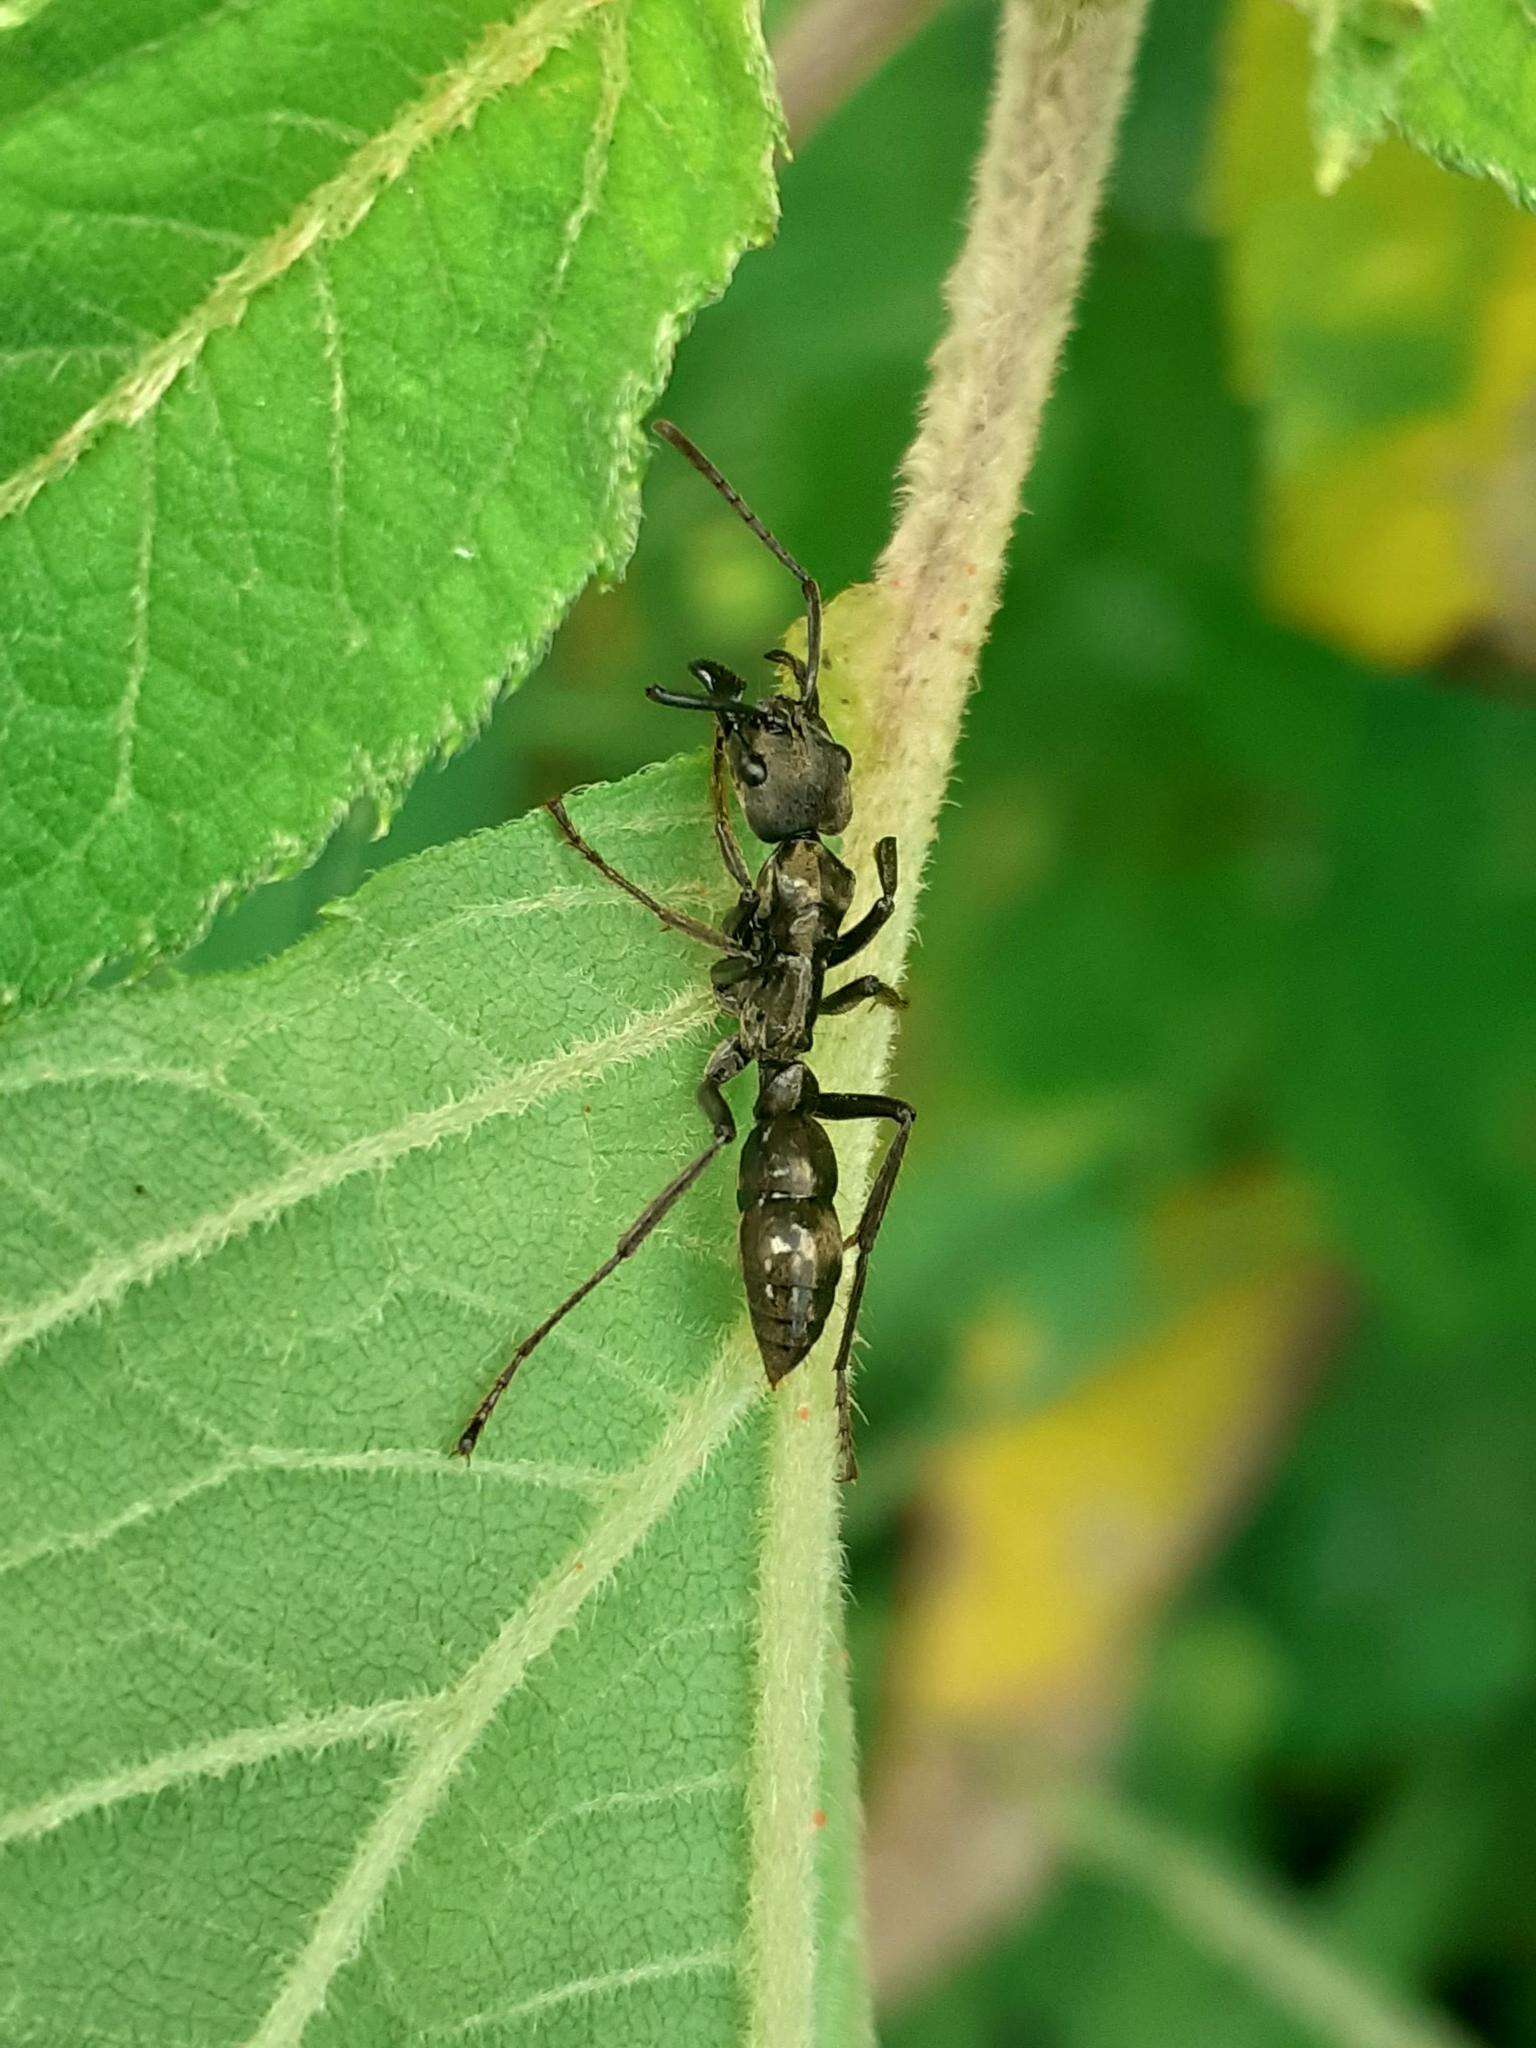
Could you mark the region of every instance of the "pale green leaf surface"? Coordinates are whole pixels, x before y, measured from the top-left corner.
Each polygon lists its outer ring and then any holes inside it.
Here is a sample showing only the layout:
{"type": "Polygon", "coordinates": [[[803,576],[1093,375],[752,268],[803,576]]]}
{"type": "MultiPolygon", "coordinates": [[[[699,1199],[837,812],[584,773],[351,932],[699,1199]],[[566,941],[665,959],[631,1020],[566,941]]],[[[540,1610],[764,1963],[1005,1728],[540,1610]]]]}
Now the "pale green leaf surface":
{"type": "Polygon", "coordinates": [[[1386,134],[1395,131],[1448,167],[1492,179],[1518,204],[1536,207],[1536,21],[1527,0],[1309,0],[1315,21],[1318,64],[1313,89],[1313,116],[1319,155],[1319,178],[1325,190],[1333,190],[1386,134]]]}
{"type": "MultiPolygon", "coordinates": [[[[808,1375],[770,1403],[739,1310],[731,1165],[724,1163],[526,1367],[467,1470],[445,1451],[511,1342],[589,1268],[704,1132],[691,1092],[714,1035],[703,950],[667,933],[575,859],[542,814],[386,872],[313,939],[255,974],[115,993],[13,1025],[0,1044],[5,1142],[0,1155],[0,1637],[8,1645],[0,1836],[0,2035],[10,2048],[404,2047],[408,2044],[761,2041],[762,1900],[809,1843],[832,1956],[824,2010],[852,2011],[852,1793],[826,1794],[827,1826],[790,1807],[786,1858],[763,1820],[766,1701],[788,1683],[770,1617],[796,1595],[762,1550],[783,1442],[806,1444],[828,1496],[830,1374],[808,1375]]],[[[646,773],[573,806],[586,831],[637,877],[702,911],[720,901],[697,758],[646,773]]],[[[827,1784],[848,1785],[846,1714],[835,1689],[827,1784]]],[[[809,1639],[828,1652],[822,1600],[809,1639]]]]}
{"type": "Polygon", "coordinates": [[[441,0],[263,0],[261,7],[172,0],[120,10],[57,0],[0,41],[0,1002],[34,1001],[76,983],[104,958],[142,958],[187,942],[226,895],[306,860],[359,795],[389,807],[419,764],[477,729],[499,687],[522,676],[587,578],[622,567],[633,541],[643,413],[663,381],[678,330],[774,218],[770,157],[777,132],[752,0],[441,0]]]}
{"type": "Polygon", "coordinates": [[[828,1640],[829,1664],[826,1680],[825,1738],[820,1824],[830,1832],[834,1852],[822,1859],[818,1900],[816,1995],[817,2039],[837,2048],[872,2048],[875,2040],[865,1933],[862,1873],[863,1824],[842,1596],[838,1588],[828,1640]]]}

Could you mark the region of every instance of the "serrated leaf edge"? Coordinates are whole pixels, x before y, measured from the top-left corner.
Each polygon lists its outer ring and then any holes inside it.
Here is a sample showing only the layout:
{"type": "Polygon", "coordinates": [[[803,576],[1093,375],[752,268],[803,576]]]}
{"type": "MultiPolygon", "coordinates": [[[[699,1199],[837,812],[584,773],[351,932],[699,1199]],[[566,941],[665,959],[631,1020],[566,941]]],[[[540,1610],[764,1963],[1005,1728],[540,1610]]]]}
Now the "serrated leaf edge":
{"type": "MultiPolygon", "coordinates": [[[[648,367],[621,387],[609,494],[594,555],[551,600],[548,627],[533,639],[506,646],[496,671],[483,679],[478,702],[463,714],[446,708],[426,738],[377,753],[358,747],[341,792],[303,836],[273,835],[264,854],[210,885],[195,912],[171,924],[149,915],[133,938],[29,989],[0,982],[0,1018],[29,1002],[40,1006],[70,995],[111,964],[131,976],[204,937],[221,909],[265,883],[302,870],[360,801],[386,808],[428,763],[447,758],[483,730],[502,692],[540,661],[561,618],[592,575],[618,576],[633,550],[639,527],[638,489],[646,454],[637,423],[660,389],[664,369],[699,309],[720,295],[743,251],[771,236],[779,214],[773,160],[786,141],[757,0],[742,0],[748,66],[769,121],[760,163],[761,204],[741,232],[699,254],[678,306],[656,321],[648,367]]],[[[270,283],[323,243],[351,232],[422,147],[456,126],[468,125],[489,97],[532,76],[553,49],[569,41],[586,16],[623,0],[542,0],[521,22],[489,29],[464,64],[439,76],[437,90],[366,147],[280,230],[223,279],[196,312],[60,437],[49,452],[0,483],[0,520],[23,508],[49,480],[64,473],[107,426],[140,421],[220,327],[237,324],[258,283],[234,295],[226,315],[210,319],[209,311],[236,279],[249,279],[281,243],[289,260],[258,280],[270,283]],[[432,107],[436,125],[394,169],[364,160],[421,121],[432,107]],[[504,44],[520,37],[525,47],[540,23],[544,39],[522,73],[504,44]],[[173,363],[161,360],[181,336],[185,355],[173,363]]]]}

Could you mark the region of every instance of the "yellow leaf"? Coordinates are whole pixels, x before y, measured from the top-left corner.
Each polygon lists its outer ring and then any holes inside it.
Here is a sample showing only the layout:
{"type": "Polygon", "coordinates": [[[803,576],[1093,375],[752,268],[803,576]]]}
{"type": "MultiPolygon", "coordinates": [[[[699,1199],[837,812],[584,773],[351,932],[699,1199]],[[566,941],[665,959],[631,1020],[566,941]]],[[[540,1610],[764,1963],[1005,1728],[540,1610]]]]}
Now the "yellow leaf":
{"type": "MultiPolygon", "coordinates": [[[[1187,1199],[1158,1221],[1151,1254],[1214,1278],[1198,1300],[1044,1412],[971,1430],[934,1450],[922,1489],[922,1525],[932,1533],[890,1662],[898,1720],[906,1726],[941,1723],[997,1732],[1033,1720],[1045,1734],[1103,1696],[1141,1626],[1247,1479],[1294,1402],[1336,1285],[1316,1253],[1300,1246],[1306,1229],[1284,1187],[1266,1182],[1236,1203],[1229,1187],[1187,1199]]],[[[993,1316],[973,1330],[966,1368],[990,1395],[1005,1377],[1026,1382],[1038,1355],[1033,1333],[1019,1321],[993,1316]]]]}
{"type": "Polygon", "coordinates": [[[1337,193],[1324,197],[1314,185],[1306,112],[1309,60],[1304,19],[1271,0],[1243,0],[1234,17],[1211,178],[1211,211],[1228,240],[1228,292],[1239,388],[1260,407],[1264,468],[1263,585],[1281,616],[1366,658],[1396,666],[1431,660],[1499,621],[1512,602],[1500,564],[1523,550],[1499,544],[1510,501],[1499,482],[1536,389],[1536,224],[1489,185],[1448,174],[1398,141],[1384,143],[1337,193]]]}

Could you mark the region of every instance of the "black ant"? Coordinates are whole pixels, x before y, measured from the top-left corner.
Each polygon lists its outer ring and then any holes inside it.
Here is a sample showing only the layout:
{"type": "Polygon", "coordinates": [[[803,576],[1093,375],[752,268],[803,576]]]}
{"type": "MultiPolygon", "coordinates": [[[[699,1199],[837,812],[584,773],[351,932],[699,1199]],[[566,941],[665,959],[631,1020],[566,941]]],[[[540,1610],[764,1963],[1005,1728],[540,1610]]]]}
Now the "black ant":
{"type": "Polygon", "coordinates": [[[868,1265],[916,1116],[909,1103],[880,1093],[823,1093],[806,1061],[817,1022],[871,1001],[901,1009],[905,999],[872,974],[825,992],[825,975],[865,948],[892,915],[898,876],[896,841],[882,838],[874,853],[880,896],[852,928],[842,932],[856,877],[825,844],[822,835],[841,833],[851,818],[850,753],[833,739],[818,710],[823,612],[819,588],[695,445],[667,421],[654,430],[698,470],[799,583],[806,603],[806,659],[777,648],[764,657],[794,681],[799,694],[746,703],[744,680],[716,661],[689,665],[705,695],[647,689],[655,703],[710,713],[717,722],[710,770],[714,829],[721,856],[741,895],[721,930],[668,907],[614,869],[576,830],[560,801],[547,806],[567,842],[605,877],[669,926],[717,949],[713,990],[736,1028],[708,1060],[697,1098],[713,1129],[710,1143],[655,1197],[622,1235],[614,1252],[521,1342],[483,1399],[455,1447],[467,1458],[518,1368],[562,1319],[636,1250],[737,1133],[722,1087],[754,1061],[762,1080],[739,1168],[740,1252],[747,1303],[769,1383],[776,1387],[814,1347],[834,1303],[845,1248],[858,1249],[853,1284],[834,1367],[841,1478],[855,1477],[847,1371],[868,1265]],[[897,1126],[854,1233],[845,1241],[833,1205],[839,1172],[824,1122],[887,1119],[897,1126]],[[754,880],[734,833],[728,809],[727,770],[752,832],[773,849],[754,880]]]}

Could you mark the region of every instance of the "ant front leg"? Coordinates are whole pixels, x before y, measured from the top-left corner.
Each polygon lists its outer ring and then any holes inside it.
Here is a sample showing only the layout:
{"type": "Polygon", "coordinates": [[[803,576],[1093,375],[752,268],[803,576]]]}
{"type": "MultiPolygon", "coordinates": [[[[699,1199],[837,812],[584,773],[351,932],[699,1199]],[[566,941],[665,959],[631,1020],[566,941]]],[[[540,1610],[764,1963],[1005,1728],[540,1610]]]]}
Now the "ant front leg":
{"type": "Polygon", "coordinates": [[[887,1008],[904,1011],[908,1006],[907,999],[898,991],[875,975],[864,975],[846,984],[824,997],[819,1008],[819,1017],[834,1016],[848,1011],[867,1001],[876,1002],[887,1008]]]}
{"type": "Polygon", "coordinates": [[[885,837],[876,845],[875,864],[881,894],[868,911],[844,934],[832,942],[825,955],[825,966],[832,967],[841,965],[866,946],[888,922],[894,911],[898,877],[897,847],[894,838],[885,837]]]}
{"type": "Polygon", "coordinates": [[[900,1099],[880,1094],[823,1094],[817,1105],[815,1115],[826,1121],[877,1119],[894,1121],[897,1131],[875,1176],[861,1218],[846,1244],[857,1247],[855,1271],[834,1366],[838,1428],[840,1479],[848,1483],[858,1476],[853,1446],[848,1368],[867,1276],[868,1261],[888,1207],[916,1116],[915,1108],[900,1099]]]}
{"type": "Polygon", "coordinates": [[[754,880],[736,837],[730,816],[725,732],[717,727],[712,750],[710,776],[711,804],[716,840],[726,869],[737,884],[744,902],[755,894],[754,880]]]}
{"type": "Polygon", "coordinates": [[[710,1142],[645,1208],[619,1239],[615,1251],[556,1307],[516,1349],[480,1403],[454,1448],[456,1453],[468,1460],[493,1412],[520,1366],[568,1314],[640,1247],[644,1241],[736,1135],[734,1118],[722,1092],[723,1086],[747,1065],[747,1054],[738,1040],[729,1038],[717,1046],[708,1063],[696,1097],[713,1130],[710,1142]]]}
{"type": "Polygon", "coordinates": [[[570,819],[562,802],[556,799],[546,805],[567,843],[608,880],[653,913],[665,925],[727,954],[742,955],[746,950],[720,930],[662,903],[613,867],[583,838],[570,819]]]}

